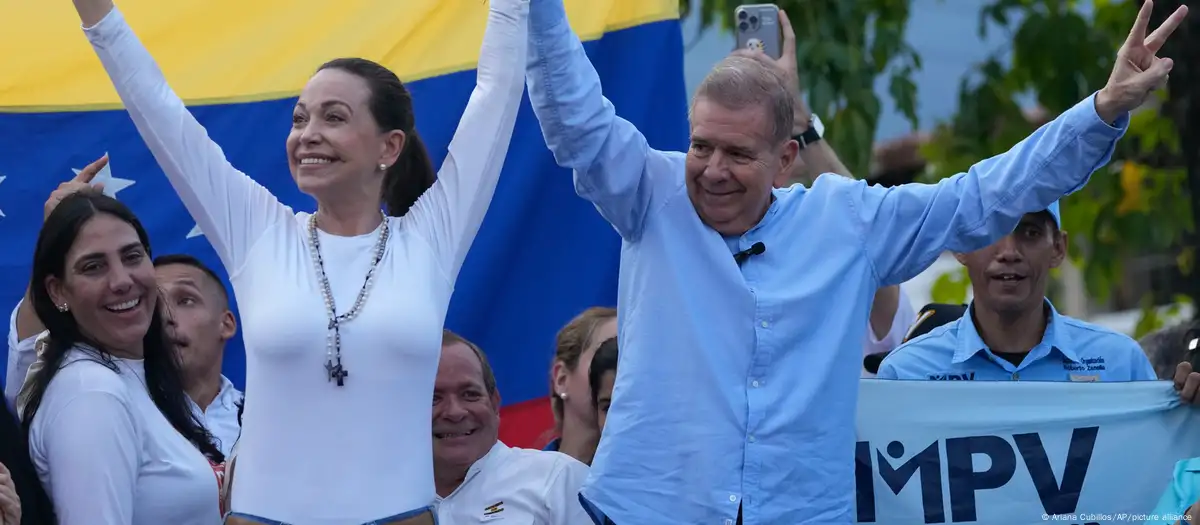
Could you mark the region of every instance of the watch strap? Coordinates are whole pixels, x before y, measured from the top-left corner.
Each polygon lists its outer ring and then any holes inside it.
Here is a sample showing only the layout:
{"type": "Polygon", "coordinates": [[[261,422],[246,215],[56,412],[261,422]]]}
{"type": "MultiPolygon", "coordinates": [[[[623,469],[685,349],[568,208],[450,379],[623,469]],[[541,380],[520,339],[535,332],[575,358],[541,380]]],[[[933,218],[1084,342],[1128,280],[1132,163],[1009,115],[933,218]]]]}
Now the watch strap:
{"type": "Polygon", "coordinates": [[[805,149],[809,145],[818,142],[822,139],[821,135],[817,130],[815,126],[813,126],[810,120],[810,124],[805,131],[792,137],[792,138],[798,142],[801,150],[805,149]]]}

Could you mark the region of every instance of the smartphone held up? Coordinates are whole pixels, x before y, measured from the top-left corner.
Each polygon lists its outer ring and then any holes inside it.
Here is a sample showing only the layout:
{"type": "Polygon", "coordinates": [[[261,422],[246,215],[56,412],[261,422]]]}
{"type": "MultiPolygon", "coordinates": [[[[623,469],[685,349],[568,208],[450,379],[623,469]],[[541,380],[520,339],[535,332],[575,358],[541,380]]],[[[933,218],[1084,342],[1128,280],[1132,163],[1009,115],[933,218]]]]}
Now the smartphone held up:
{"type": "Polygon", "coordinates": [[[773,59],[779,59],[782,54],[782,28],[780,23],[779,8],[773,4],[749,4],[740,6],[735,9],[736,35],[738,49],[760,50],[773,59]]]}

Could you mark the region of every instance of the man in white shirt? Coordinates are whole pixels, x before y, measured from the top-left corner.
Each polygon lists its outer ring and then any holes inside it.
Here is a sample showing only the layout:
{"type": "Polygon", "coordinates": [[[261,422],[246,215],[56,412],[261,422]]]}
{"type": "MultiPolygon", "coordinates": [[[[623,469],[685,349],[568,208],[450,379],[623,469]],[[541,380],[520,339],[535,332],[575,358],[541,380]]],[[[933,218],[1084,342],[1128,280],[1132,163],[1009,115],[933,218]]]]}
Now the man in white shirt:
{"type": "Polygon", "coordinates": [[[588,466],[560,452],[510,448],[498,440],[500,398],[493,373],[484,354],[476,345],[447,330],[443,334],[442,352],[434,388],[432,426],[435,482],[437,494],[436,512],[439,522],[457,525],[495,521],[549,525],[590,525],[592,521],[582,507],[578,495],[588,471],[588,466]]]}
{"type": "MultiPolygon", "coordinates": [[[[243,395],[221,372],[225,344],[236,332],[237,326],[224,285],[212,270],[193,257],[185,255],[166,255],[155,260],[157,282],[164,295],[168,314],[168,324],[182,357],[182,377],[197,416],[217,441],[217,445],[223,454],[229,454],[240,433],[237,411],[243,395]]],[[[5,398],[19,408],[17,399],[32,368],[37,367],[38,339],[46,333],[32,308],[26,308],[26,301],[22,299],[12,313],[8,338],[8,359],[5,398]]]]}
{"type": "Polygon", "coordinates": [[[226,343],[237,333],[237,322],[232,310],[227,289],[214,271],[193,256],[181,254],[172,254],[155,258],[156,279],[164,298],[168,314],[167,325],[181,357],[181,370],[185,388],[201,421],[219,442],[217,447],[228,457],[240,433],[238,413],[243,394],[221,373],[226,343]]]}

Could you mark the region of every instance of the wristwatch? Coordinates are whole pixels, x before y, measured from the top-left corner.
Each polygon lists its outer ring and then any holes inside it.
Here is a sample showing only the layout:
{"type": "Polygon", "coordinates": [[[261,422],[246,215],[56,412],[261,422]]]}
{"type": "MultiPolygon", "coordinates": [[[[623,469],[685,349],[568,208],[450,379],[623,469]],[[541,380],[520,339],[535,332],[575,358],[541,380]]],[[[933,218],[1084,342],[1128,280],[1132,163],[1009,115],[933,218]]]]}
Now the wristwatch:
{"type": "Polygon", "coordinates": [[[801,151],[809,145],[817,142],[821,140],[824,132],[824,127],[822,122],[818,116],[814,114],[809,120],[809,124],[803,133],[791,137],[798,142],[801,151]]]}

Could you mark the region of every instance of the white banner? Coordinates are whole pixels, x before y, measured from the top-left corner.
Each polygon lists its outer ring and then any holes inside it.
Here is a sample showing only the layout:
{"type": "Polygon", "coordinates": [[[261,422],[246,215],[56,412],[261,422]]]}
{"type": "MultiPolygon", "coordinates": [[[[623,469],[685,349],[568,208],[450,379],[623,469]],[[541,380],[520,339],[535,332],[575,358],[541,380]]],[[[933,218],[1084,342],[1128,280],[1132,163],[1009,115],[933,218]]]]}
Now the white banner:
{"type": "Polygon", "coordinates": [[[1104,383],[996,382],[862,380],[857,421],[856,475],[858,523],[893,524],[970,523],[994,525],[1045,525],[1124,524],[1145,522],[1170,483],[1176,461],[1200,455],[1200,408],[1181,406],[1170,382],[1104,383]]]}

